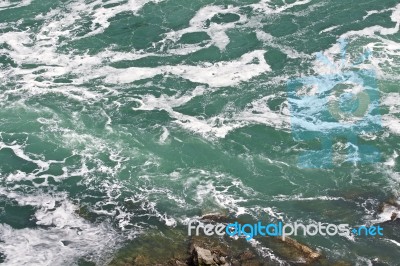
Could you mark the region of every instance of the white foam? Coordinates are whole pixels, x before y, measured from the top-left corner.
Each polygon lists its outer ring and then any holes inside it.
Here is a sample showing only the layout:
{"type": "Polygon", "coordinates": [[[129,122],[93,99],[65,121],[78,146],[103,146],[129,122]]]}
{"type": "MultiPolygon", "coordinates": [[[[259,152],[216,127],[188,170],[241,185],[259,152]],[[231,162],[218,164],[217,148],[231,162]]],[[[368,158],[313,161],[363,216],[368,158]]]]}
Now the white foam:
{"type": "Polygon", "coordinates": [[[254,101],[249,104],[244,110],[237,112],[228,118],[222,113],[216,116],[206,119],[183,114],[174,110],[175,107],[182,106],[194,98],[207,92],[204,87],[199,87],[187,94],[179,96],[170,96],[162,95],[157,98],[152,95],[146,95],[141,97],[141,99],[132,99],[140,104],[140,106],[132,109],[148,111],[153,110],[166,110],[170,116],[175,119],[173,122],[190,131],[195,132],[205,137],[211,137],[224,138],[231,131],[245,126],[251,124],[262,124],[276,128],[289,130],[290,126],[290,117],[286,102],[283,103],[279,111],[272,111],[266,103],[270,100],[280,95],[270,95],[254,101]]]}
{"type": "Polygon", "coordinates": [[[364,16],[363,19],[364,20],[370,16],[374,14],[379,14],[384,13],[388,11],[394,10],[396,8],[387,8],[389,9],[377,10],[373,10],[367,11],[367,15],[364,16]]]}
{"type": "Polygon", "coordinates": [[[371,221],[373,224],[386,222],[387,221],[391,221],[393,217],[393,214],[396,214],[396,216],[394,216],[394,219],[396,219],[400,218],[400,210],[398,207],[391,205],[385,203],[383,208],[382,212],[377,215],[377,219],[371,221]]]}
{"type": "MultiPolygon", "coordinates": [[[[237,178],[221,173],[198,169],[191,169],[187,172],[181,169],[179,174],[175,172],[174,175],[174,183],[181,185],[184,196],[183,200],[187,203],[181,206],[188,210],[195,208],[199,208],[208,212],[213,211],[227,210],[237,216],[247,213],[251,210],[242,204],[248,200],[241,196],[243,193],[247,195],[257,196],[259,194],[252,189],[246,186],[237,178]]],[[[179,217],[179,222],[184,222],[186,217],[183,212],[183,216],[179,217]]]]}
{"type": "Polygon", "coordinates": [[[270,207],[266,207],[268,208],[263,208],[262,211],[266,213],[268,216],[273,218],[274,219],[278,220],[285,221],[284,216],[284,214],[274,209],[276,208],[270,207]]]}
{"type": "Polygon", "coordinates": [[[394,151],[392,156],[385,162],[384,163],[385,165],[393,168],[394,166],[395,168],[397,158],[399,157],[398,153],[395,151],[394,151]]]}
{"type": "MultiPolygon", "coordinates": [[[[104,3],[100,0],[90,1],[92,2],[75,1],[71,2],[64,7],[67,10],[57,9],[51,11],[45,15],[41,14],[36,17],[36,19],[46,19],[48,20],[56,16],[58,20],[50,22],[49,26],[54,29],[67,29],[74,24],[77,30],[76,22],[83,18],[87,17],[91,17],[91,31],[83,36],[75,38],[78,39],[99,34],[109,27],[110,23],[109,20],[122,12],[132,12],[132,14],[136,14],[147,4],[152,2],[157,3],[164,1],[162,0],[133,0],[123,1],[117,0],[104,3]],[[105,4],[118,4],[114,6],[107,8],[104,7],[105,4]],[[59,14],[66,14],[60,18],[59,14]]],[[[71,30],[68,30],[63,33],[67,33],[71,30]]],[[[56,34],[60,34],[60,32],[55,32],[56,34]]]]}
{"type": "MultiPolygon", "coordinates": [[[[0,41],[8,44],[12,50],[1,49],[18,64],[39,64],[35,69],[10,69],[8,74],[2,71],[1,75],[15,77],[19,77],[17,83],[18,89],[8,90],[0,97],[4,99],[9,95],[20,95],[25,98],[36,95],[53,93],[60,94],[77,101],[94,101],[102,99],[102,95],[84,86],[77,87],[96,78],[104,77],[106,82],[117,84],[122,84],[153,77],[157,75],[175,75],[196,82],[206,84],[213,87],[235,86],[240,83],[271,70],[264,58],[264,50],[252,51],[233,61],[199,65],[180,65],[172,66],[168,65],[151,68],[139,68],[117,69],[108,66],[100,67],[105,62],[116,62],[122,60],[134,60],[155,54],[141,51],[126,53],[112,51],[111,48],[95,55],[89,55],[63,54],[56,50],[60,44],[58,41],[61,37],[73,40],[79,38],[74,35],[72,27],[86,16],[93,16],[99,18],[92,23],[99,23],[102,27],[91,30],[91,34],[96,34],[108,26],[107,22],[109,18],[121,12],[128,11],[136,12],[148,2],[161,2],[145,0],[142,1],[131,1],[103,10],[102,3],[98,1],[86,3],[80,1],[72,2],[65,6],[65,10],[56,9],[35,17],[39,20],[45,20],[44,24],[34,38],[30,32],[8,32],[0,35],[0,41]],[[71,84],[54,83],[53,80],[66,75],[74,76],[71,84]],[[38,76],[44,81],[37,81],[38,76]]],[[[193,32],[203,28],[205,21],[217,14],[235,13],[240,13],[237,7],[208,6],[199,10],[191,20],[189,28],[178,32],[167,34],[164,41],[170,38],[177,38],[186,32],[193,32]]],[[[222,50],[227,43],[226,30],[246,21],[246,17],[239,14],[239,21],[225,24],[212,23],[207,30],[213,41],[207,45],[215,44],[222,50]]],[[[199,128],[203,127],[202,122],[197,120],[192,120],[192,126],[199,128]]],[[[198,49],[204,49],[198,46],[188,49],[198,49]]],[[[177,50],[185,53],[185,47],[177,50]]],[[[227,134],[222,132],[218,135],[227,134]]]]}
{"type": "Polygon", "coordinates": [[[248,107],[244,110],[236,114],[234,118],[237,121],[242,121],[247,123],[265,124],[263,125],[271,126],[278,129],[290,129],[290,119],[289,112],[285,102],[281,107],[281,111],[272,111],[268,106],[268,101],[278,96],[279,95],[269,95],[256,100],[255,100],[248,105],[251,107],[248,107]]]}
{"type": "Polygon", "coordinates": [[[272,35],[261,30],[256,29],[255,31],[257,39],[263,42],[267,45],[276,48],[280,50],[284,53],[290,58],[297,58],[308,59],[312,58],[311,56],[301,52],[296,51],[294,48],[285,45],[277,42],[275,37],[272,36],[272,35]]]}
{"type": "Polygon", "coordinates": [[[396,73],[398,69],[396,61],[400,54],[400,44],[391,40],[387,37],[398,33],[400,28],[400,4],[396,5],[398,6],[380,11],[370,11],[365,18],[372,14],[389,11],[393,11],[391,15],[391,20],[397,24],[392,28],[387,28],[378,25],[367,27],[363,29],[354,31],[349,31],[343,34],[339,37],[339,41],[345,39],[355,43],[358,39],[367,40],[367,44],[364,45],[363,50],[372,52],[370,57],[364,62],[360,62],[356,65],[353,65],[352,61],[356,61],[348,56],[339,60],[335,60],[334,57],[341,54],[340,44],[337,43],[333,45],[323,53],[323,56],[331,62],[322,61],[318,58],[314,63],[314,72],[321,75],[328,74],[337,74],[349,68],[368,69],[375,71],[380,79],[392,79],[397,80],[398,76],[396,73]]]}
{"type": "Polygon", "coordinates": [[[387,128],[393,133],[399,135],[400,135],[400,117],[399,119],[400,111],[400,97],[399,93],[388,93],[383,95],[382,100],[381,102],[382,106],[386,106],[389,107],[389,113],[382,116],[382,124],[387,128]]]}
{"type": "Polygon", "coordinates": [[[332,26],[320,31],[319,33],[321,34],[322,33],[330,32],[331,31],[340,27],[341,26],[335,25],[337,26],[332,26]]]}
{"type": "Polygon", "coordinates": [[[7,144],[1,141],[0,142],[0,150],[5,149],[11,149],[17,157],[21,158],[21,159],[26,161],[31,162],[37,165],[39,169],[38,170],[39,172],[43,172],[48,170],[50,165],[53,163],[63,163],[66,161],[62,161],[50,160],[46,161],[39,159],[33,159],[27,154],[26,154],[23,149],[24,147],[25,146],[14,143],[10,145],[7,144]]]}
{"type": "Polygon", "coordinates": [[[215,126],[215,120],[219,118],[205,119],[197,118],[192,116],[183,114],[173,110],[173,107],[176,107],[173,102],[169,101],[172,99],[165,99],[163,95],[159,98],[155,98],[153,95],[149,95],[140,100],[138,100],[142,105],[134,110],[154,110],[158,109],[167,111],[172,118],[177,119],[173,122],[190,131],[195,132],[205,137],[217,137],[221,138],[225,137],[228,132],[239,126],[240,125],[233,126],[227,125],[219,126],[215,126]]]}
{"type": "MultiPolygon", "coordinates": [[[[102,1],[98,0],[92,2],[74,1],[64,6],[36,16],[36,20],[44,20],[43,26],[34,34],[28,30],[24,32],[10,31],[0,35],[0,43],[5,43],[12,49],[0,49],[0,52],[5,54],[19,65],[26,64],[38,64],[36,68],[31,69],[11,68],[6,71],[1,71],[0,76],[5,79],[18,77],[17,84],[18,89],[8,90],[4,94],[17,94],[26,97],[39,94],[56,93],[62,94],[75,100],[101,99],[102,97],[85,87],[76,87],[89,80],[96,78],[96,73],[93,73],[93,69],[97,69],[106,60],[110,62],[121,60],[132,60],[152,55],[148,53],[125,53],[106,50],[95,55],[63,54],[56,49],[61,45],[60,38],[75,40],[88,36],[75,37],[75,32],[82,19],[93,16],[102,22],[96,26],[97,20],[92,21],[93,25],[91,35],[100,33],[109,26],[108,19],[122,12],[129,11],[136,13],[145,5],[151,2],[157,3],[163,0],[146,0],[122,2],[114,7],[104,10],[102,1]],[[53,80],[66,75],[74,76],[71,84],[54,83],[53,80]],[[44,81],[36,81],[39,76],[44,81]]],[[[120,1],[112,1],[107,4],[118,3],[120,1]]]]}
{"type": "Polygon", "coordinates": [[[109,67],[100,70],[101,74],[106,74],[105,82],[109,83],[116,84],[130,83],[138,80],[150,78],[160,74],[165,75],[170,74],[182,77],[191,81],[210,85],[208,86],[217,87],[233,86],[237,85],[241,82],[250,80],[250,79],[271,70],[264,58],[264,51],[258,50],[247,53],[237,60],[226,62],[220,62],[212,64],[206,64],[203,66],[179,65],[175,66],[165,66],[150,68],[145,68],[133,67],[125,69],[116,69],[109,67]],[[256,59],[259,63],[253,63],[256,59]]]}
{"type": "Polygon", "coordinates": [[[399,4],[392,10],[394,10],[391,16],[391,20],[396,23],[395,27],[393,28],[387,28],[380,26],[373,26],[357,31],[350,31],[341,36],[344,38],[348,38],[355,35],[372,36],[374,36],[377,32],[382,35],[392,35],[398,32],[400,28],[400,4],[399,4]]]}
{"type": "Polygon", "coordinates": [[[249,242],[252,247],[256,249],[257,253],[264,258],[275,262],[279,264],[280,265],[287,265],[287,262],[281,259],[276,255],[274,253],[271,249],[264,246],[258,241],[254,239],[251,239],[249,242]]]}
{"type": "Polygon", "coordinates": [[[18,2],[6,0],[2,0],[0,3],[0,9],[10,9],[17,8],[30,5],[32,1],[33,0],[19,0],[18,2]]]}
{"type": "Polygon", "coordinates": [[[169,132],[167,128],[165,127],[163,127],[163,132],[160,137],[159,142],[161,144],[165,144],[170,133],[169,132]]]}
{"type": "Polygon", "coordinates": [[[382,125],[388,129],[393,133],[395,134],[400,135],[400,119],[394,116],[390,115],[383,115],[382,118],[382,125]]]}
{"type": "MultiPolygon", "coordinates": [[[[109,19],[123,12],[129,11],[133,13],[133,14],[137,14],[139,10],[141,10],[146,4],[151,2],[158,3],[164,0],[130,0],[125,3],[109,8],[100,7],[94,10],[90,15],[93,19],[92,20],[92,31],[84,37],[98,34],[104,31],[104,29],[108,28],[110,24],[109,19]],[[100,25],[100,27],[96,29],[95,28],[96,25],[100,25]]],[[[102,1],[96,1],[91,4],[91,8],[97,5],[102,4],[102,1]]],[[[112,4],[112,1],[107,3],[108,4],[112,4]]],[[[117,3],[120,1],[115,1],[113,2],[117,3]]]]}
{"type": "MultiPolygon", "coordinates": [[[[184,34],[194,32],[206,32],[210,36],[211,40],[210,45],[214,45],[223,51],[229,43],[230,41],[226,31],[233,28],[238,24],[245,22],[247,20],[246,16],[239,13],[239,8],[231,6],[224,7],[220,6],[206,6],[198,10],[194,17],[189,21],[189,27],[178,31],[174,31],[166,34],[166,39],[170,39],[174,41],[178,41],[184,34]],[[239,20],[234,22],[220,24],[212,22],[210,24],[206,29],[205,25],[206,21],[212,19],[215,15],[220,14],[226,14],[229,13],[233,13],[239,15],[239,20]]],[[[193,47],[189,51],[194,52],[193,47]]]]}
{"type": "Polygon", "coordinates": [[[298,195],[293,195],[289,196],[285,195],[280,195],[273,197],[273,200],[278,201],[346,201],[346,199],[339,197],[321,196],[305,197],[304,198],[302,194],[298,195]]]}
{"type": "Polygon", "coordinates": [[[0,233],[1,237],[0,250],[5,256],[5,263],[10,266],[29,265],[71,265],[77,262],[79,258],[84,257],[100,265],[106,262],[110,255],[110,252],[118,246],[116,233],[110,227],[103,224],[91,224],[79,217],[74,211],[78,208],[67,200],[64,196],[54,197],[42,195],[36,195],[25,196],[14,193],[8,193],[3,190],[1,194],[14,199],[21,205],[30,205],[38,208],[35,214],[36,224],[44,227],[18,229],[14,229],[8,225],[0,224],[0,233]],[[60,204],[56,206],[56,201],[60,204]]]}
{"type": "Polygon", "coordinates": [[[312,1],[310,0],[299,0],[294,2],[290,4],[288,4],[284,2],[284,5],[282,6],[272,6],[270,2],[272,1],[270,0],[260,0],[260,2],[259,3],[250,5],[252,7],[256,10],[261,12],[272,13],[280,13],[289,9],[296,6],[309,4],[312,1]]]}
{"type": "Polygon", "coordinates": [[[400,243],[392,239],[387,239],[387,240],[396,245],[399,247],[400,247],[400,243]]]}

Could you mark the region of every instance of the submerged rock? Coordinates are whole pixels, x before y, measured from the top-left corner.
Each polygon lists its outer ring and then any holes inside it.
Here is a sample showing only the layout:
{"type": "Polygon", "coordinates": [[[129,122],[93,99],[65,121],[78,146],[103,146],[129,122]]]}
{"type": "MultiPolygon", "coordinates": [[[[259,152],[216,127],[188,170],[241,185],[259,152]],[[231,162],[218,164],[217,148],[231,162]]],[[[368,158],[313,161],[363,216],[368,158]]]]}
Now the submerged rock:
{"type": "Polygon", "coordinates": [[[312,250],[312,249],[304,244],[300,243],[294,239],[288,238],[284,240],[287,243],[291,246],[300,251],[303,255],[305,259],[308,263],[313,262],[321,258],[321,254],[317,251],[312,250]]]}
{"type": "Polygon", "coordinates": [[[192,257],[192,261],[195,266],[228,266],[230,265],[227,261],[226,257],[222,256],[220,252],[216,251],[211,251],[207,249],[202,248],[196,245],[193,246],[192,257]]]}
{"type": "Polygon", "coordinates": [[[217,265],[215,261],[214,260],[214,256],[211,252],[210,250],[204,249],[195,245],[193,248],[193,262],[196,266],[199,265],[217,265]]]}
{"type": "Polygon", "coordinates": [[[254,253],[249,250],[246,250],[239,255],[237,259],[233,261],[232,265],[235,266],[260,266],[265,264],[260,260],[257,257],[254,253]]]}
{"type": "Polygon", "coordinates": [[[95,222],[97,217],[97,215],[90,211],[88,207],[86,206],[80,206],[75,212],[77,215],[86,220],[91,222],[95,222]]]}
{"type": "Polygon", "coordinates": [[[152,231],[147,234],[137,238],[120,250],[109,264],[109,266],[156,266],[154,265],[163,266],[179,266],[188,265],[186,261],[188,257],[187,249],[188,243],[186,232],[172,229],[173,230],[166,230],[162,232],[156,231],[152,231]]]}
{"type": "Polygon", "coordinates": [[[191,238],[189,249],[190,256],[189,261],[191,265],[200,266],[205,266],[210,265],[214,266],[223,265],[230,265],[228,262],[228,247],[217,238],[213,238],[201,236],[196,236],[191,238]]]}
{"type": "Polygon", "coordinates": [[[378,210],[379,213],[378,216],[379,217],[378,222],[394,221],[395,220],[400,218],[400,202],[395,198],[393,197],[381,204],[378,210]]]}
{"type": "Polygon", "coordinates": [[[229,218],[226,214],[216,213],[207,213],[209,214],[204,214],[201,218],[202,221],[211,222],[216,222],[227,223],[229,222],[229,218]]]}
{"type": "Polygon", "coordinates": [[[213,237],[197,236],[191,238],[190,251],[191,256],[189,261],[189,265],[202,266],[210,265],[217,266],[253,266],[270,265],[265,260],[257,254],[255,250],[250,250],[250,248],[247,241],[243,239],[234,239],[227,237],[217,238],[219,237],[213,237]]]}
{"type": "Polygon", "coordinates": [[[334,262],[334,263],[330,265],[335,266],[351,266],[353,265],[349,262],[345,261],[336,261],[338,262],[334,262]]]}
{"type": "MultiPolygon", "coordinates": [[[[188,236],[186,230],[181,230],[177,228],[171,229],[169,228],[162,232],[158,231],[151,232],[137,238],[119,252],[109,264],[111,266],[185,266],[250,266],[279,265],[282,261],[286,261],[294,265],[329,265],[327,264],[321,264],[321,254],[306,245],[299,242],[293,239],[286,238],[284,242],[281,238],[275,237],[256,238],[264,246],[273,251],[275,258],[262,257],[256,247],[251,245],[243,238],[233,238],[226,236],[207,236],[203,235],[197,236],[188,236]]],[[[226,217],[214,214],[204,215],[208,219],[221,219],[226,217]]]]}
{"type": "Polygon", "coordinates": [[[322,258],[322,254],[319,252],[302,243],[301,243],[294,239],[286,237],[284,241],[281,237],[272,237],[274,238],[269,238],[270,248],[273,249],[276,254],[283,259],[291,262],[297,265],[312,265],[315,263],[319,263],[322,258]]]}

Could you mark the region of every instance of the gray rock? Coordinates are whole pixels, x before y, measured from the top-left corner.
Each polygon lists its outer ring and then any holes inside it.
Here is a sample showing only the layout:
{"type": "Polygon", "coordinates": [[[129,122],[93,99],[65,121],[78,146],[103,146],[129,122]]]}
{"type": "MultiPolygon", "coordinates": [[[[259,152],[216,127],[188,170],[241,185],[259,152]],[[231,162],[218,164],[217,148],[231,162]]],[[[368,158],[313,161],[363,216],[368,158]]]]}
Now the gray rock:
{"type": "Polygon", "coordinates": [[[281,242],[284,247],[288,252],[288,254],[291,254],[291,257],[296,258],[295,261],[299,263],[300,262],[304,262],[308,264],[310,264],[319,260],[323,257],[321,253],[317,251],[312,249],[306,245],[299,242],[294,239],[288,237],[284,240],[280,237],[276,238],[281,242]]]}
{"type": "Polygon", "coordinates": [[[192,253],[193,261],[194,265],[199,266],[229,266],[229,264],[223,256],[219,256],[215,253],[210,251],[210,250],[194,245],[193,248],[193,255],[192,253]]]}
{"type": "Polygon", "coordinates": [[[217,265],[214,261],[214,257],[210,250],[205,249],[197,246],[194,246],[193,253],[194,256],[193,256],[195,264],[200,266],[207,265],[217,265]]]}
{"type": "Polygon", "coordinates": [[[207,213],[209,214],[204,214],[201,218],[202,221],[214,222],[218,222],[225,223],[229,222],[229,217],[228,219],[227,215],[220,213],[207,213]]]}

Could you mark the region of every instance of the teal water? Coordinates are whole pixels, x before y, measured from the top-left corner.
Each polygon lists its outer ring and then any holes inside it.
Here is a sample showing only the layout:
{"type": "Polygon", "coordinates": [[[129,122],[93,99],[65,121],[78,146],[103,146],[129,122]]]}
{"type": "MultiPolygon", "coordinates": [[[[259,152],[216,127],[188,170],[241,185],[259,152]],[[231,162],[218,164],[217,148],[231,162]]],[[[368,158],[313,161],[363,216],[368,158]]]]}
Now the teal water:
{"type": "MultiPolygon", "coordinates": [[[[105,265],[125,242],[138,240],[150,230],[172,230],[205,213],[223,211],[234,217],[245,217],[251,221],[283,219],[288,222],[312,222],[347,223],[353,226],[387,221],[389,213],[378,214],[379,204],[393,197],[399,199],[400,98],[399,93],[400,57],[400,6],[396,0],[345,1],[341,0],[222,0],[218,1],[200,0],[187,1],[177,0],[100,0],[84,1],[2,0],[0,5],[0,260],[6,265],[76,265],[82,257],[99,265],[105,265]],[[380,150],[380,159],[373,163],[363,163],[345,156],[351,148],[344,139],[334,139],[331,145],[334,167],[309,169],[299,165],[299,153],[320,147],[320,140],[300,141],[294,137],[287,91],[288,81],[296,78],[321,76],[368,69],[376,73],[381,130],[359,133],[359,142],[375,146],[380,150]],[[343,38],[347,43],[345,56],[339,46],[343,38]],[[360,58],[360,64],[352,64],[360,58]]],[[[400,236],[396,227],[387,226],[384,237],[326,238],[320,236],[300,238],[302,242],[320,250],[332,261],[346,260],[355,265],[372,265],[377,258],[381,265],[399,265],[400,236]]],[[[266,260],[284,265],[284,261],[276,258],[272,252],[263,254],[266,260]]],[[[317,120],[309,124],[321,130],[317,120]]]]}

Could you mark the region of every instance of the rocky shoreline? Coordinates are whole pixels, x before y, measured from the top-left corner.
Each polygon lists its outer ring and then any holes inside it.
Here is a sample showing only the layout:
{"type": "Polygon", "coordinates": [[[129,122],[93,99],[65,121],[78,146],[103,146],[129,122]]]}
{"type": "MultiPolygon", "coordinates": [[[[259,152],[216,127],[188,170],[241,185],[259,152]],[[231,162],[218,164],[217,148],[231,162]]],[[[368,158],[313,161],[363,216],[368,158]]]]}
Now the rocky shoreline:
{"type": "MultiPolygon", "coordinates": [[[[234,238],[226,236],[188,236],[186,227],[178,227],[172,229],[168,228],[161,232],[156,230],[138,238],[129,245],[118,251],[115,257],[106,265],[113,266],[232,266],[253,266],[276,265],[304,265],[337,266],[349,266],[354,264],[347,261],[333,261],[326,258],[322,251],[311,247],[292,238],[286,237],[284,241],[281,237],[265,237],[258,239],[267,250],[273,251],[271,256],[265,254],[261,254],[259,249],[255,246],[248,242],[243,238],[234,238]]],[[[382,203],[377,211],[377,217],[382,218],[387,218],[378,223],[397,227],[400,214],[400,205],[398,200],[390,198],[382,203]]],[[[200,220],[205,223],[225,223],[227,224],[233,221],[225,214],[216,212],[203,215],[200,220]]],[[[90,266],[94,265],[89,262],[79,263],[80,266],[90,266]]]]}
{"type": "MultiPolygon", "coordinates": [[[[129,247],[126,251],[119,254],[111,261],[110,266],[145,266],[149,265],[160,266],[249,266],[276,265],[330,265],[323,262],[324,258],[320,252],[309,247],[291,238],[286,238],[283,242],[282,238],[276,237],[269,237],[268,242],[274,242],[274,250],[281,259],[264,257],[251,245],[243,238],[234,239],[226,236],[222,237],[212,236],[188,236],[186,231],[177,229],[173,229],[158,235],[149,236],[142,240],[143,244],[137,244],[142,247],[129,251],[129,247]]],[[[228,222],[229,218],[220,214],[215,213],[202,216],[202,221],[207,222],[228,222]]],[[[336,264],[339,265],[350,265],[348,264],[336,264]]]]}
{"type": "MultiPolygon", "coordinates": [[[[117,257],[108,265],[113,266],[127,266],[131,265],[140,266],[147,266],[151,265],[158,266],[247,266],[277,265],[281,265],[285,260],[279,261],[261,257],[254,249],[245,245],[245,243],[239,240],[233,240],[228,243],[223,239],[211,239],[208,237],[199,236],[190,238],[186,252],[182,251],[174,251],[172,246],[166,243],[165,248],[170,250],[170,256],[163,257],[150,250],[143,250],[139,254],[134,252],[129,256],[117,257]]],[[[287,251],[287,261],[286,265],[303,265],[329,265],[322,263],[323,256],[319,252],[311,249],[311,248],[292,239],[287,239],[284,241],[278,240],[287,251]]],[[[345,264],[336,264],[339,265],[347,265],[345,264]]]]}

